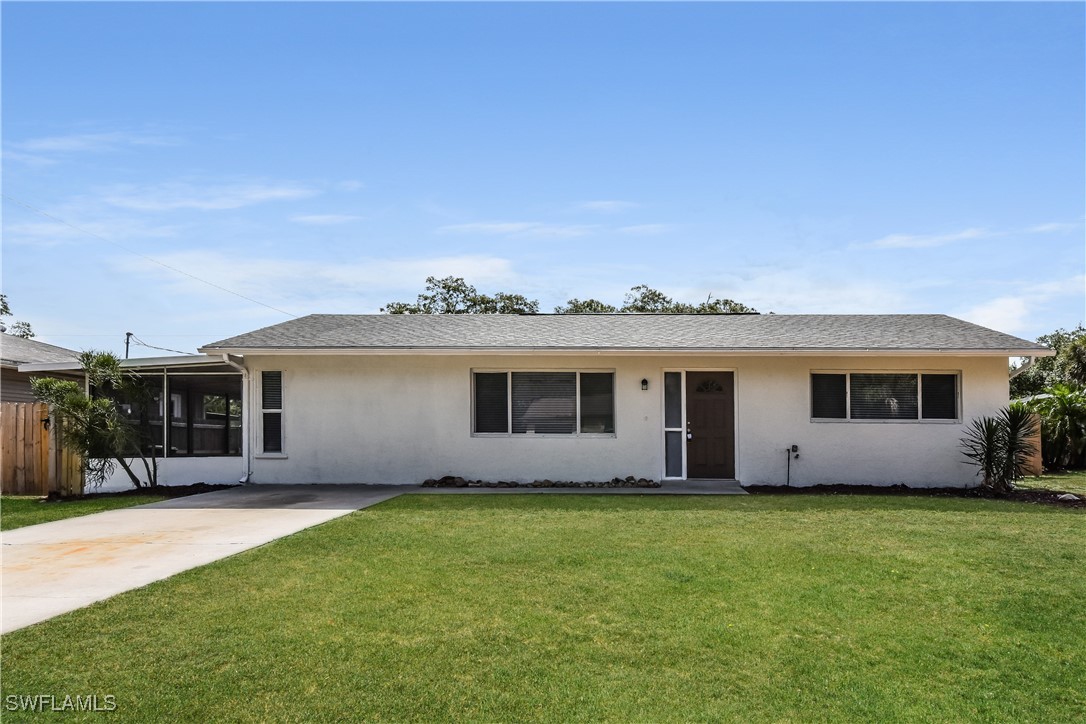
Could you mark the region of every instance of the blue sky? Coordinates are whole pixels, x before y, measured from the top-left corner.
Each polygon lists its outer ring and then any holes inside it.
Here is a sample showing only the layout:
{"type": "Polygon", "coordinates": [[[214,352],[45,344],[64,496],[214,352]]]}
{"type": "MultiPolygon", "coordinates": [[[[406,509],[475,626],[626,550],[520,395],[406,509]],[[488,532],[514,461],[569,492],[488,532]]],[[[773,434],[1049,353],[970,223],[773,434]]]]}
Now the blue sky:
{"type": "Polygon", "coordinates": [[[290,318],[155,264],[152,259],[292,314],[377,311],[387,301],[413,299],[428,275],[462,275],[483,291],[521,291],[549,309],[573,296],[616,302],[634,284],[649,284],[687,302],[726,296],[775,313],[944,312],[1029,338],[1086,318],[1086,148],[1085,5],[1065,4],[433,4],[2,3],[3,193],[3,252],[3,285],[18,319],[30,320],[42,340],[70,347],[120,350],[127,330],[150,344],[181,350],[290,318]],[[96,236],[38,215],[26,203],[96,236]]]}

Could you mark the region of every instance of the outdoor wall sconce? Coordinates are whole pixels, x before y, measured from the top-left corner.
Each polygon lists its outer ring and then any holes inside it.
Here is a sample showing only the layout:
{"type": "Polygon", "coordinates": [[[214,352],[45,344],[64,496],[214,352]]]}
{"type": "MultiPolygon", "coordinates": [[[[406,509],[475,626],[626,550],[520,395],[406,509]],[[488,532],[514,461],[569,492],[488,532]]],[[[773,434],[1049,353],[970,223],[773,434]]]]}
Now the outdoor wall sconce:
{"type": "Polygon", "coordinates": [[[649,382],[647,378],[643,378],[641,381],[641,388],[644,392],[644,390],[648,390],[649,386],[649,382]]]}

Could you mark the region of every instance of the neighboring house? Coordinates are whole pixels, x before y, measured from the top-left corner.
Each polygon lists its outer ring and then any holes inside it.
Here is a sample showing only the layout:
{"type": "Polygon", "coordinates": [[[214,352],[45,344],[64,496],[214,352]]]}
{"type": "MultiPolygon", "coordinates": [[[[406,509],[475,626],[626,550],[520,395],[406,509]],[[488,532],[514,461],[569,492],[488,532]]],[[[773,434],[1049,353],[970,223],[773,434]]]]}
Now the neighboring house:
{"type": "Polygon", "coordinates": [[[163,382],[159,400],[170,399],[170,427],[155,427],[163,442],[165,483],[246,479],[259,483],[416,483],[446,474],[486,480],[603,480],[630,475],[654,479],[736,479],[745,484],[849,484],[974,485],[974,470],[963,463],[959,442],[970,419],[995,413],[1008,402],[1008,357],[1049,355],[1040,345],[943,315],[312,315],[203,346],[204,357],[125,362],[163,382]]]}
{"type": "MultiPolygon", "coordinates": [[[[78,368],[78,352],[64,348],[7,334],[0,334],[0,402],[36,402],[30,383],[31,375],[18,370],[19,365],[41,363],[61,363],[78,368]]],[[[75,379],[82,379],[82,375],[63,375],[75,379]]]]}

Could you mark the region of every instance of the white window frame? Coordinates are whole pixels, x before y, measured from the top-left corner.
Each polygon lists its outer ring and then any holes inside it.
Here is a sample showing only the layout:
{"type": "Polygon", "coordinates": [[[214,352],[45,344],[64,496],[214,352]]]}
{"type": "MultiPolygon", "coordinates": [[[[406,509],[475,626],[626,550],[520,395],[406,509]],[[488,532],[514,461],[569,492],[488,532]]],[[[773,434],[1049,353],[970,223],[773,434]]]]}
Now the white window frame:
{"type": "Polygon", "coordinates": [[[836,369],[832,370],[810,369],[808,376],[808,410],[811,414],[808,420],[812,423],[874,424],[961,424],[963,407],[962,394],[962,370],[902,369],[836,369]],[[917,376],[917,419],[852,419],[851,414],[851,374],[912,374],[917,376]],[[923,419],[923,375],[953,375],[955,379],[955,391],[956,417],[952,419],[923,419]],[[812,376],[817,374],[845,375],[845,418],[818,418],[813,416],[814,401],[813,396],[812,376]]]}
{"type": "Polygon", "coordinates": [[[661,479],[666,480],[687,480],[686,423],[687,419],[686,390],[686,370],[682,368],[665,368],[660,375],[659,392],[661,415],[663,429],[661,457],[663,464],[661,479]],[[666,427],[666,373],[678,373],[680,377],[680,427],[666,427]],[[682,440],[681,451],[681,477],[667,476],[667,432],[679,432],[682,440]]]}
{"type": "Polygon", "coordinates": [[[259,426],[257,424],[258,452],[254,454],[254,458],[273,459],[287,459],[287,441],[284,408],[285,404],[286,384],[287,375],[282,369],[270,369],[268,370],[260,370],[259,374],[253,375],[255,389],[254,393],[259,405],[259,426]],[[264,413],[277,413],[280,417],[280,444],[281,450],[277,452],[264,452],[264,413]],[[267,372],[276,372],[280,373],[281,389],[281,408],[265,408],[263,394],[263,375],[267,372]]]}
{"type": "Polygon", "coordinates": [[[561,439],[584,438],[609,439],[618,437],[618,377],[616,369],[572,368],[552,368],[548,369],[528,368],[521,369],[503,368],[472,368],[470,372],[470,437],[489,438],[554,438],[561,439]],[[574,433],[514,433],[512,424],[513,398],[512,373],[575,373],[575,420],[574,433]],[[612,396],[614,424],[614,432],[606,433],[581,433],[581,373],[594,374],[612,374],[612,396]],[[500,374],[507,374],[506,391],[507,433],[476,433],[476,407],[475,374],[500,374]]]}

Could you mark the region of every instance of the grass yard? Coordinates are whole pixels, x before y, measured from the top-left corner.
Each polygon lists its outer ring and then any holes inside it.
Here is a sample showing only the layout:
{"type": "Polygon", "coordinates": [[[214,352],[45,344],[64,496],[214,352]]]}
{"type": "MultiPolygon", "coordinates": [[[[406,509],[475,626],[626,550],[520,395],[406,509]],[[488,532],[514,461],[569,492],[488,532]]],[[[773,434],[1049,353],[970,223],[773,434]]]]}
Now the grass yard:
{"type": "Polygon", "coordinates": [[[39,496],[0,496],[0,530],[9,530],[26,526],[94,513],[160,501],[165,497],[156,495],[130,495],[122,496],[81,499],[57,502],[43,502],[39,496]]]}
{"type": "Polygon", "coordinates": [[[3,694],[114,694],[120,720],[358,720],[869,721],[964,720],[1063,721],[1086,718],[1086,514],[1078,510],[998,501],[880,496],[760,496],[708,497],[409,495],[2,638],[3,694]]]}
{"type": "Polygon", "coordinates": [[[1086,497],[1086,470],[1075,470],[1059,473],[1052,473],[1036,477],[1028,477],[1016,483],[1017,487],[1028,489],[1040,489],[1057,490],[1072,493],[1081,497],[1086,497]]]}

